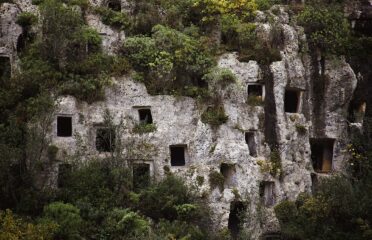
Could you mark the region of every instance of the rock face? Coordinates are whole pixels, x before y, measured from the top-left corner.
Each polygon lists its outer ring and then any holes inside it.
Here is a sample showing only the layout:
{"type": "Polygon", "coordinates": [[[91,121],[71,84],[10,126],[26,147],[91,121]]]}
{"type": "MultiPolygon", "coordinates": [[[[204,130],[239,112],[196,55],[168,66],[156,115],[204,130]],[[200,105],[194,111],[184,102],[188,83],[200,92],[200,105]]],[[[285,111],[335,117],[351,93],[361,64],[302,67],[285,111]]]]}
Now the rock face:
{"type": "MultiPolygon", "coordinates": [[[[289,24],[289,18],[283,7],[275,6],[277,10],[274,18],[283,34],[282,59],[267,66],[260,66],[256,61],[240,62],[236,53],[228,53],[221,56],[218,62],[220,67],[228,68],[237,76],[237,82],[220,90],[226,113],[229,117],[227,123],[216,128],[202,122],[201,115],[205,107],[201,106],[192,98],[168,96],[152,96],[148,94],[144,85],[134,81],[129,77],[113,79],[114,84],[106,90],[106,101],[89,104],[81,102],[70,96],[63,96],[58,99],[56,115],[49,135],[51,142],[59,148],[58,158],[61,162],[72,161],[74,155],[84,150],[84,156],[104,157],[110,153],[99,152],[96,148],[97,132],[102,127],[106,108],[113,115],[116,125],[121,122],[124,128],[119,137],[124,143],[122,150],[131,161],[149,164],[151,173],[154,180],[162,178],[168,170],[186,179],[189,183],[197,186],[201,196],[207,197],[213,212],[213,224],[216,229],[228,227],[231,210],[231,203],[235,201],[246,201],[250,203],[245,210],[249,213],[249,221],[246,226],[257,240],[261,234],[280,231],[273,209],[276,203],[286,199],[294,199],[302,192],[310,193],[316,177],[328,176],[335,172],[343,171],[346,157],[345,146],[349,138],[347,116],[350,102],[357,84],[357,78],[351,67],[342,59],[326,61],[324,71],[319,79],[315,80],[314,75],[317,69],[309,56],[302,52],[307,40],[302,28],[289,24]],[[156,131],[140,134],[133,130],[140,121],[139,109],[150,109],[156,131]],[[72,136],[57,136],[57,117],[71,117],[72,136]],[[224,189],[211,188],[209,178],[212,171],[221,172],[225,177],[224,189]],[[185,161],[184,166],[172,166],[171,152],[174,145],[182,149],[185,161]],[[254,106],[249,103],[250,96],[258,89],[265,103],[254,106]],[[279,161],[281,166],[274,167],[274,161],[279,161]]],[[[13,66],[15,66],[17,38],[23,31],[15,22],[16,17],[23,9],[14,4],[2,4],[0,13],[1,17],[0,55],[9,56],[13,66]]],[[[124,42],[124,33],[116,31],[103,24],[96,15],[87,15],[87,22],[104,35],[104,47],[109,53],[115,54],[115,44],[124,42]]],[[[259,29],[269,32],[272,26],[262,19],[266,19],[265,13],[259,13],[260,20],[257,24],[259,29]]]]}

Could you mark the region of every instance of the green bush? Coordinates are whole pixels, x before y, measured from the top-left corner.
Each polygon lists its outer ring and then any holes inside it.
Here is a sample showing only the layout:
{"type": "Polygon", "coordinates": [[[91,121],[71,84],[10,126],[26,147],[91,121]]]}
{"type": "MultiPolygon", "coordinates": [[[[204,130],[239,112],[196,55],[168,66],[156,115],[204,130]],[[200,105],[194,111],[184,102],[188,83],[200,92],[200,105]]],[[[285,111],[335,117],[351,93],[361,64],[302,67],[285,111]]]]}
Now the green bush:
{"type": "Polygon", "coordinates": [[[131,22],[129,18],[126,13],[112,10],[112,9],[105,7],[97,7],[93,9],[95,13],[100,15],[103,23],[110,26],[121,29],[128,29],[130,26],[131,22]]]}
{"type": "Polygon", "coordinates": [[[282,174],[283,173],[281,159],[279,151],[276,149],[275,149],[271,151],[270,156],[271,167],[270,171],[271,175],[275,177],[279,176],[279,178],[282,174]]]}
{"type": "Polygon", "coordinates": [[[150,226],[148,221],[137,213],[130,210],[131,209],[125,209],[115,208],[109,212],[107,217],[105,220],[104,227],[106,231],[109,235],[111,239],[123,239],[127,237],[142,235],[148,235],[149,233],[150,226]]]}
{"type": "Polygon", "coordinates": [[[156,131],[157,128],[155,124],[147,124],[139,123],[141,124],[136,124],[134,128],[133,127],[133,132],[136,133],[141,134],[148,133],[156,131]]]}
{"type": "Polygon", "coordinates": [[[29,27],[37,22],[38,20],[37,16],[29,12],[23,12],[17,16],[17,18],[16,23],[21,26],[25,28],[29,27]]]}
{"type": "Polygon", "coordinates": [[[21,218],[13,214],[11,210],[7,209],[6,212],[0,211],[0,239],[4,240],[31,239],[41,239],[50,240],[54,239],[53,236],[57,228],[57,225],[52,223],[38,223],[36,224],[30,221],[21,218]]]}
{"type": "Polygon", "coordinates": [[[213,189],[217,187],[221,190],[224,188],[224,184],[225,180],[224,176],[219,172],[214,170],[209,173],[209,182],[211,189],[213,189]]]}
{"type": "Polygon", "coordinates": [[[223,86],[221,87],[225,87],[228,85],[234,83],[237,79],[233,72],[232,74],[231,69],[225,68],[213,67],[215,68],[211,68],[208,73],[203,76],[203,80],[210,84],[208,85],[217,84],[223,86]]]}
{"type": "Polygon", "coordinates": [[[56,238],[69,240],[70,239],[80,239],[80,235],[79,232],[82,225],[82,219],[80,216],[80,210],[71,204],[67,204],[60,202],[54,202],[44,207],[42,222],[45,221],[50,221],[58,224],[58,228],[55,234],[56,238]]]}
{"type": "Polygon", "coordinates": [[[339,55],[344,54],[349,45],[350,29],[348,21],[344,16],[343,11],[339,7],[332,5],[326,6],[322,4],[319,4],[311,6],[306,6],[303,12],[299,13],[298,20],[299,24],[303,25],[307,34],[308,34],[311,46],[318,48],[324,53],[327,53],[339,55]]]}
{"type": "Polygon", "coordinates": [[[228,117],[225,113],[223,106],[217,106],[215,107],[208,107],[207,110],[202,113],[201,118],[201,122],[209,124],[213,126],[218,126],[223,124],[227,122],[228,118],[228,117]]]}

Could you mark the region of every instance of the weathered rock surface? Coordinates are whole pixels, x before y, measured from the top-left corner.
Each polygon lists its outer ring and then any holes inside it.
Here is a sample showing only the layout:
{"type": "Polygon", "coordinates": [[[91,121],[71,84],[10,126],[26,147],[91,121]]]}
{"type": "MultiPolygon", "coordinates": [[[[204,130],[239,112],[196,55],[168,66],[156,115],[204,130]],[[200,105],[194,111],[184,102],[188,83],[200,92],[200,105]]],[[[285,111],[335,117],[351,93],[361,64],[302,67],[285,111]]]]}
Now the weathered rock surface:
{"type": "MultiPolygon", "coordinates": [[[[220,67],[229,68],[237,77],[237,82],[230,85],[221,91],[224,107],[229,120],[216,129],[200,121],[204,109],[193,98],[168,96],[152,96],[147,93],[145,86],[126,76],[114,80],[114,84],[106,90],[106,101],[89,104],[81,102],[70,96],[59,97],[56,116],[71,116],[74,136],[70,137],[57,137],[57,122],[54,121],[49,136],[53,144],[59,147],[58,159],[62,162],[72,160],[74,154],[84,150],[84,155],[104,157],[106,153],[99,153],[96,149],[96,131],[103,123],[106,108],[113,114],[115,123],[123,122],[124,130],[120,136],[124,143],[123,152],[135,162],[144,162],[150,164],[151,175],[156,179],[162,178],[167,168],[172,172],[182,177],[195,186],[197,177],[203,177],[204,181],[198,188],[201,196],[207,196],[213,213],[213,222],[216,228],[227,228],[231,201],[250,201],[250,222],[248,227],[256,238],[262,233],[279,231],[278,223],[273,212],[273,206],[264,206],[260,194],[260,183],[266,181],[274,183],[274,197],[276,203],[286,199],[295,199],[301,192],[311,192],[312,182],[312,174],[316,174],[312,165],[310,138],[334,139],[333,161],[332,170],[342,172],[347,155],[344,151],[348,138],[348,108],[357,84],[357,78],[351,67],[342,59],[326,61],[321,93],[317,92],[313,76],[314,67],[310,56],[301,52],[307,39],[301,27],[290,25],[288,14],[279,6],[275,7],[279,9],[274,17],[284,36],[281,52],[282,60],[271,64],[267,67],[261,66],[256,61],[240,62],[237,53],[227,53],[221,56],[218,62],[220,67]],[[220,171],[221,162],[234,167],[232,177],[223,190],[210,188],[209,175],[212,170],[220,171]],[[270,105],[262,106],[250,106],[247,102],[247,89],[249,84],[261,84],[272,87],[263,90],[266,100],[275,103],[274,108],[270,105]],[[139,134],[133,132],[133,128],[139,121],[138,110],[140,108],[150,108],[157,130],[151,133],[139,134]],[[170,164],[170,145],[186,145],[186,166],[175,167],[170,164]],[[275,150],[279,152],[282,167],[278,175],[274,176],[261,165],[270,163],[270,154],[275,150]],[[299,95],[295,113],[285,112],[286,90],[294,91],[299,95]],[[276,121],[271,121],[275,146],[268,144],[268,135],[265,131],[265,123],[268,117],[274,117],[276,121]],[[253,132],[257,155],[250,153],[244,134],[249,131],[253,132]],[[318,97],[322,97],[322,105],[316,105],[318,97]],[[240,199],[236,199],[236,193],[240,194],[240,199]]],[[[0,10],[1,20],[0,55],[9,57],[15,66],[17,38],[23,31],[15,22],[16,16],[22,11],[28,11],[34,8],[25,0],[22,6],[12,4],[2,4],[0,10]]],[[[103,48],[113,55],[118,47],[125,39],[124,32],[114,30],[104,25],[96,15],[88,14],[86,18],[88,24],[98,30],[103,36],[103,48]]],[[[265,13],[260,12],[257,17],[258,29],[262,29],[262,37],[266,37],[272,26],[266,20],[265,13]]],[[[103,3],[93,2],[98,5],[103,3]]]]}

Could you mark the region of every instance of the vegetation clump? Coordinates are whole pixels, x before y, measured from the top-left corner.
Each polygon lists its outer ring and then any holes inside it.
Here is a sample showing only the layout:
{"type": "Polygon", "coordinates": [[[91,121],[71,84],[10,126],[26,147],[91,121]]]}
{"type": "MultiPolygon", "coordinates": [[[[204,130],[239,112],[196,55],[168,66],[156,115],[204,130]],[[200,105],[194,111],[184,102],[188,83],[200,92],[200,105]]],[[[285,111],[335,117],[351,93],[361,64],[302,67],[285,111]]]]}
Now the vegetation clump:
{"type": "Polygon", "coordinates": [[[218,126],[223,124],[227,122],[228,118],[228,117],[225,113],[223,106],[217,106],[215,107],[209,107],[202,113],[201,117],[201,121],[204,123],[210,124],[212,126],[218,126]]]}
{"type": "Polygon", "coordinates": [[[133,127],[133,132],[136,133],[141,134],[148,133],[156,131],[157,128],[155,124],[147,124],[139,123],[141,124],[136,124],[134,128],[133,127]]]}

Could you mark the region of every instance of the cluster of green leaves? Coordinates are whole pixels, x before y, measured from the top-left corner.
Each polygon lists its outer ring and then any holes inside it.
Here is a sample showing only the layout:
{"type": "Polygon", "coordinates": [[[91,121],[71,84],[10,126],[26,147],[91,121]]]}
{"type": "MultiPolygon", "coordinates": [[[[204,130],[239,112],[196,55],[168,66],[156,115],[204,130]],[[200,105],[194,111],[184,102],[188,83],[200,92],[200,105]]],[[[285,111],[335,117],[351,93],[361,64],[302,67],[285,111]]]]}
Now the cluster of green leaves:
{"type": "Polygon", "coordinates": [[[124,29],[128,29],[130,26],[130,22],[131,24],[129,17],[126,13],[120,11],[116,11],[111,9],[107,7],[97,7],[93,10],[102,17],[101,18],[101,19],[104,24],[117,28],[124,29]]]}
{"type": "MultiPolygon", "coordinates": [[[[74,169],[66,179],[57,198],[74,205],[79,209],[79,214],[82,222],[74,224],[80,227],[78,232],[81,237],[93,239],[99,237],[106,239],[129,239],[137,237],[137,239],[156,239],[171,235],[177,236],[177,239],[188,236],[194,239],[207,239],[207,232],[203,228],[209,221],[207,208],[204,204],[195,194],[193,190],[186,186],[182,180],[170,174],[158,183],[154,183],[148,187],[135,192],[133,190],[131,173],[126,168],[113,166],[109,166],[109,162],[93,161],[84,166],[74,169]]],[[[65,224],[57,217],[53,220],[59,225],[65,224]]],[[[69,231],[74,228],[63,228],[69,231]]],[[[44,209],[44,218],[47,216],[44,209]]]]}
{"type": "Polygon", "coordinates": [[[220,105],[217,105],[213,107],[209,107],[202,113],[201,117],[201,121],[204,123],[210,124],[212,126],[218,126],[223,124],[227,122],[228,118],[228,117],[225,112],[224,107],[220,105]]]}
{"type": "Polygon", "coordinates": [[[144,82],[151,93],[161,93],[165,94],[174,91],[183,91],[184,86],[198,86],[207,70],[213,65],[213,60],[206,49],[204,49],[201,43],[194,38],[176,30],[161,25],[157,25],[153,28],[151,37],[141,36],[129,37],[124,44],[123,49],[123,54],[129,58],[135,70],[142,73],[144,77],[144,82]]]}
{"type": "Polygon", "coordinates": [[[157,128],[155,124],[147,124],[139,123],[141,124],[136,124],[134,128],[133,127],[133,132],[135,133],[142,134],[156,131],[157,128]]]}
{"type": "Polygon", "coordinates": [[[209,183],[211,188],[213,189],[217,187],[221,190],[225,187],[224,186],[225,179],[222,173],[221,173],[218,171],[214,170],[209,173],[209,183]]]}
{"type": "Polygon", "coordinates": [[[326,5],[317,2],[311,5],[307,5],[303,11],[299,14],[298,19],[299,24],[303,25],[308,36],[310,45],[321,50],[324,53],[340,55],[345,54],[349,46],[350,28],[348,21],[344,16],[341,7],[333,4],[326,5]]]}

